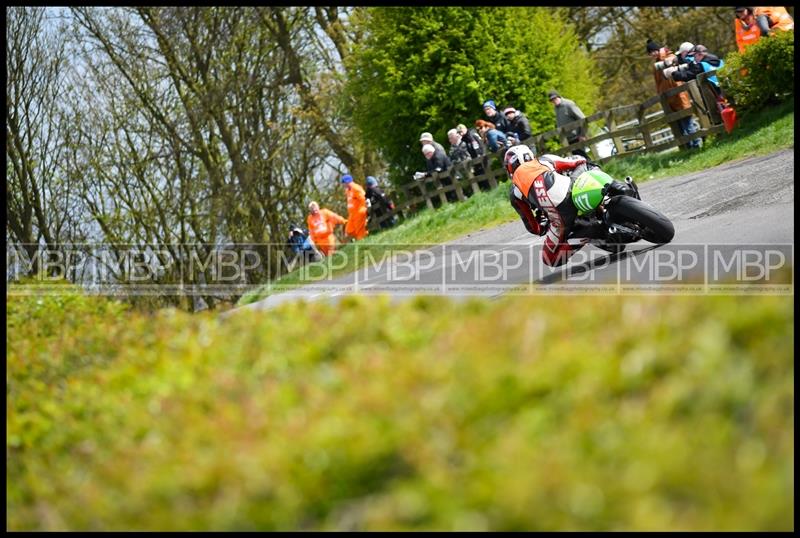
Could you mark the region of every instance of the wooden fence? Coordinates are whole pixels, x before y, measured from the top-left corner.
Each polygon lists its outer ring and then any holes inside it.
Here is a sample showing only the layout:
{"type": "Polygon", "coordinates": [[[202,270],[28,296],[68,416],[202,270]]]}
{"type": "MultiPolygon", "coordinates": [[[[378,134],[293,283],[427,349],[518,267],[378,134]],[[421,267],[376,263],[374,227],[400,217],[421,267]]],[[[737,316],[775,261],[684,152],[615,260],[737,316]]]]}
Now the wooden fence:
{"type": "MultiPolygon", "coordinates": [[[[685,145],[692,139],[719,132],[724,129],[713,91],[707,78],[714,75],[715,70],[701,74],[694,80],[655,96],[639,104],[612,108],[551,130],[533,135],[523,142],[535,150],[537,155],[547,153],[565,156],[577,149],[591,148],[593,160],[601,164],[622,156],[663,151],[685,145]],[[567,133],[581,125],[589,132],[590,125],[600,123],[603,132],[586,140],[571,144],[567,143],[567,133]],[[666,102],[667,98],[685,92],[689,94],[691,107],[673,113],[666,102]],[[677,120],[693,115],[699,120],[700,128],[695,134],[682,136],[677,120]],[[616,151],[612,155],[598,158],[598,143],[611,139],[616,151]],[[561,145],[557,150],[548,149],[548,142],[556,138],[561,145]]],[[[369,221],[369,230],[379,229],[380,223],[396,215],[403,220],[424,207],[435,208],[448,203],[462,201],[480,190],[494,189],[507,178],[502,162],[503,150],[458,163],[446,171],[403,185],[394,195],[396,206],[394,211],[369,221]]]]}

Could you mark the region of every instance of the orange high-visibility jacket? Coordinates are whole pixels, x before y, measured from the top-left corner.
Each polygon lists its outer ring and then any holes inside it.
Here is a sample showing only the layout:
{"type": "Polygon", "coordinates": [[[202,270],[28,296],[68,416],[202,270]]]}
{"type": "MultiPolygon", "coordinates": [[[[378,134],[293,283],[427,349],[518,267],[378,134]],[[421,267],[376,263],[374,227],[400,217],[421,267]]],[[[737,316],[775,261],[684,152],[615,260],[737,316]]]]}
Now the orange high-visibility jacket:
{"type": "Polygon", "coordinates": [[[367,213],[365,190],[359,185],[353,182],[352,181],[346,191],[348,214],[351,216],[361,213],[367,213]]]}
{"type": "Polygon", "coordinates": [[[344,224],[347,222],[344,218],[332,211],[325,209],[320,209],[316,215],[310,213],[307,218],[307,223],[311,239],[315,245],[323,254],[327,255],[335,249],[336,242],[334,232],[334,228],[336,224],[344,224]]]}
{"type": "Polygon", "coordinates": [[[755,23],[746,28],[740,19],[736,18],[734,21],[735,27],[736,41],[739,53],[743,53],[747,47],[758,41],[761,36],[760,30],[755,23]]]}
{"type": "Polygon", "coordinates": [[[793,30],[793,20],[791,16],[784,7],[754,7],[753,13],[755,17],[766,15],[769,19],[769,23],[770,29],[776,29],[786,31],[793,30]]]}
{"type": "Polygon", "coordinates": [[[366,227],[367,215],[366,198],[364,188],[357,184],[351,181],[346,191],[348,211],[348,221],[345,229],[345,233],[357,239],[361,239],[368,234],[366,227]]]}

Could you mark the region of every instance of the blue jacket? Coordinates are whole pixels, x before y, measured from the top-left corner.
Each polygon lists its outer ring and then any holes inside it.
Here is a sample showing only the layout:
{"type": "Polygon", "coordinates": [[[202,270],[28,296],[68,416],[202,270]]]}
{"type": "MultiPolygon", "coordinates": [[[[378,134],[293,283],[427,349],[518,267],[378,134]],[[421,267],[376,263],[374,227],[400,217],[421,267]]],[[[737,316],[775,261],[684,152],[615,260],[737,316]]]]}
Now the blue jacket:
{"type": "MultiPolygon", "coordinates": [[[[703,59],[699,63],[695,60],[693,55],[687,55],[685,63],[688,63],[688,68],[684,70],[673,72],[673,80],[685,82],[696,78],[701,73],[721,68],[724,64],[723,60],[712,54],[706,53],[703,59]]],[[[719,83],[716,74],[707,79],[718,88],[719,83]]]]}

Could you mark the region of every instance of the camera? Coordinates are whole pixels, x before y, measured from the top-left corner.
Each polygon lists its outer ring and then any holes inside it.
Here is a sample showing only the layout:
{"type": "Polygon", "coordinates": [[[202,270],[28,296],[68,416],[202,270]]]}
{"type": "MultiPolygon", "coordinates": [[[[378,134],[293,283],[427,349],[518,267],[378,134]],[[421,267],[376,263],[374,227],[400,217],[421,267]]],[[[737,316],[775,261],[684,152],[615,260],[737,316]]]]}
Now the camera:
{"type": "Polygon", "coordinates": [[[673,65],[674,63],[674,58],[667,58],[667,59],[657,62],[654,65],[657,70],[662,70],[673,65]]]}

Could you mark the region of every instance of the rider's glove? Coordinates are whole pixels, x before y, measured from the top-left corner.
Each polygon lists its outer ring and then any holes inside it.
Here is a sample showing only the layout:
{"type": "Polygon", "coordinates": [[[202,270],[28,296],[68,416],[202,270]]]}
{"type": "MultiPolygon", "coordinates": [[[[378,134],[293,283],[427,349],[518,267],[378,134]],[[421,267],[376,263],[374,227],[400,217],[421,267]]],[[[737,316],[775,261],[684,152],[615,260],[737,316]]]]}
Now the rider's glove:
{"type": "Polygon", "coordinates": [[[537,208],[534,211],[534,215],[539,225],[540,231],[540,235],[544,235],[549,228],[550,222],[549,224],[549,219],[544,211],[537,208]]]}

